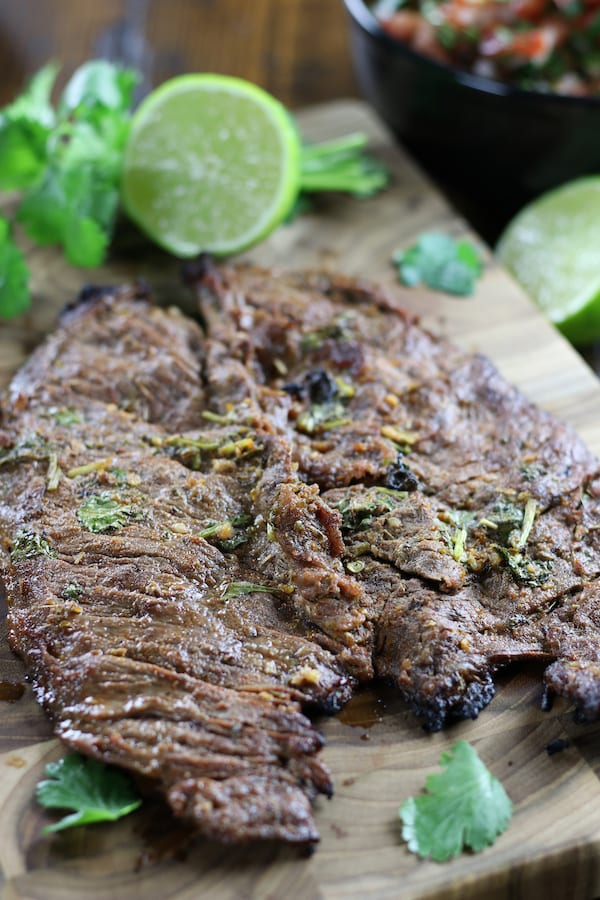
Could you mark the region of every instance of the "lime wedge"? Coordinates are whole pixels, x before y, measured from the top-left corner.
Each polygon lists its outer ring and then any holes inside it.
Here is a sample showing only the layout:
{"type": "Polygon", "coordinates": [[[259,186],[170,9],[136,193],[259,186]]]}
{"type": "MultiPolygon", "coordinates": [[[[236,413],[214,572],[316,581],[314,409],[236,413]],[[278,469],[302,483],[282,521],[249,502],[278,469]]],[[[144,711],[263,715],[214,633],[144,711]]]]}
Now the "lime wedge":
{"type": "Polygon", "coordinates": [[[122,200],[128,214],[148,236],[161,246],[180,257],[191,257],[202,251],[225,255],[240,251],[264,238],[285,218],[297,197],[300,177],[300,139],[286,108],[265,91],[244,80],[213,74],[191,74],[169,80],[149,95],[134,114],[125,154],[122,181],[122,200]]]}
{"type": "Polygon", "coordinates": [[[540,308],[573,344],[585,344],[600,338],[600,176],[577,179],[547,193],[526,206],[509,224],[500,239],[496,250],[499,259],[521,284],[540,308]]]}

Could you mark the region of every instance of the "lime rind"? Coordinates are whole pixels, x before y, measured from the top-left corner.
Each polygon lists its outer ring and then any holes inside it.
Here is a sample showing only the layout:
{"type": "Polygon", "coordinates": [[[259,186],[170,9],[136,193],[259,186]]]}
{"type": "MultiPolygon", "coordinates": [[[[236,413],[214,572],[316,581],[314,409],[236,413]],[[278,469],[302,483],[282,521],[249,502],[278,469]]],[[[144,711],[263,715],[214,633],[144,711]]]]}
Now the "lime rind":
{"type": "Polygon", "coordinates": [[[521,284],[544,313],[572,343],[588,343],[600,337],[600,177],[590,176],[575,180],[546,193],[529,204],[509,223],[497,245],[497,254],[500,260],[521,284]]]}
{"type": "Polygon", "coordinates": [[[158,244],[179,257],[191,257],[202,251],[223,255],[237,253],[262,240],[285,219],[297,197],[300,180],[300,138],[291,117],[283,105],[262,89],[244,80],[222,75],[204,74],[182,76],[168,81],[146,98],[134,115],[123,167],[122,196],[124,208],[141,229],[158,244]]]}

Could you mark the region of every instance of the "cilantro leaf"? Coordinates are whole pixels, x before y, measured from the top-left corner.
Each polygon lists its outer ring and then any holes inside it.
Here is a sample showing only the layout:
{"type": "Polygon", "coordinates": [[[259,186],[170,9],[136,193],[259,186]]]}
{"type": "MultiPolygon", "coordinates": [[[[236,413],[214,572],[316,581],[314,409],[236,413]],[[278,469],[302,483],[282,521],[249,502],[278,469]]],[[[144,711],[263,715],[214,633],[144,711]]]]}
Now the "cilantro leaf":
{"type": "Polygon", "coordinates": [[[139,82],[139,75],[133,70],[117,66],[105,60],[94,60],[84,64],[77,69],[66,86],[59,104],[60,117],[67,117],[73,112],[78,119],[88,120],[96,118],[99,110],[126,113],[131,107],[134,89],[139,82]]]}
{"type": "Polygon", "coordinates": [[[29,286],[28,288],[29,273],[23,254],[13,242],[9,224],[4,218],[0,217],[0,318],[7,318],[14,317],[28,308],[30,301],[29,286]]]}
{"type": "Polygon", "coordinates": [[[47,139],[55,123],[55,114],[50,101],[50,94],[59,68],[50,62],[34,76],[26,90],[15,101],[0,112],[0,188],[11,190],[23,189],[31,185],[41,173],[45,164],[47,139]]]}
{"type": "Polygon", "coordinates": [[[114,821],[137,809],[141,803],[126,773],[112,766],[76,754],[65,757],[47,766],[45,772],[49,779],[38,782],[35,799],[43,806],[52,809],[65,809],[75,811],[57,822],[44,828],[43,833],[49,833],[80,825],[103,821],[114,821]]]}
{"type": "Polygon", "coordinates": [[[40,245],[61,244],[69,261],[72,265],[93,267],[102,262],[111,233],[118,202],[118,191],[115,181],[118,176],[100,157],[93,158],[88,147],[87,159],[79,151],[84,135],[75,135],[72,144],[49,165],[39,183],[26,194],[16,215],[30,237],[40,245]]]}
{"type": "Polygon", "coordinates": [[[132,516],[133,512],[131,505],[123,504],[109,491],[104,492],[89,495],[77,511],[77,516],[83,527],[90,531],[98,533],[114,530],[119,532],[132,516]]]}
{"type": "Polygon", "coordinates": [[[50,99],[52,90],[60,67],[55,63],[51,62],[40,69],[31,79],[25,91],[10,104],[3,112],[11,118],[20,119],[25,118],[50,128],[55,124],[55,114],[50,99]]]}
{"type": "Polygon", "coordinates": [[[405,251],[399,251],[391,258],[397,267],[400,281],[407,286],[413,286],[422,283],[433,289],[455,295],[468,296],[473,293],[476,281],[482,270],[481,260],[476,248],[467,240],[455,240],[446,234],[434,232],[427,232],[420,235],[416,243],[405,251]]]}
{"type": "Polygon", "coordinates": [[[416,798],[410,797],[401,807],[399,813],[403,823],[402,835],[411,851],[421,856],[441,862],[455,856],[466,847],[478,852],[490,845],[505,830],[512,815],[512,804],[500,782],[490,773],[470,744],[459,740],[449,751],[442,754],[440,763],[444,770],[427,778],[424,792],[416,798]]]}

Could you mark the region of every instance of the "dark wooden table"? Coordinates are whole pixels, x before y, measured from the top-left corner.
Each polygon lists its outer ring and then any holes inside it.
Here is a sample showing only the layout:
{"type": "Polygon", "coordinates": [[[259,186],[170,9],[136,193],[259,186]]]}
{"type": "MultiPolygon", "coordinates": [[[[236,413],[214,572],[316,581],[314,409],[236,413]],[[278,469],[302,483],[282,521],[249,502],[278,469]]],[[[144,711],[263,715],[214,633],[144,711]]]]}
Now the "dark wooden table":
{"type": "Polygon", "coordinates": [[[142,69],[149,87],[181,72],[212,71],[245,77],[264,87],[292,108],[357,94],[348,49],[346,14],[341,0],[0,0],[0,104],[6,104],[31,73],[51,58],[63,63],[65,77],[76,66],[93,55],[124,59],[142,69]]]}

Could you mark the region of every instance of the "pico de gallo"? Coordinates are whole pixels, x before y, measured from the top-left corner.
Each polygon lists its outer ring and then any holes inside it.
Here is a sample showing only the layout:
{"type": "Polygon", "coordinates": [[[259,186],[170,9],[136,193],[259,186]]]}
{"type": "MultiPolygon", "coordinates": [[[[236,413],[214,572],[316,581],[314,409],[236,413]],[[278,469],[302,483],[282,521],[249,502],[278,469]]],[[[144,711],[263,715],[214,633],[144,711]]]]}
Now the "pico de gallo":
{"type": "Polygon", "coordinates": [[[511,83],[524,89],[580,96],[600,94],[600,0],[378,0],[372,10],[387,33],[423,55],[486,77],[511,83]]]}

